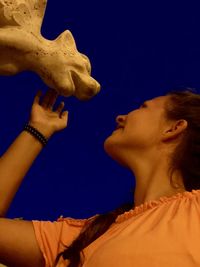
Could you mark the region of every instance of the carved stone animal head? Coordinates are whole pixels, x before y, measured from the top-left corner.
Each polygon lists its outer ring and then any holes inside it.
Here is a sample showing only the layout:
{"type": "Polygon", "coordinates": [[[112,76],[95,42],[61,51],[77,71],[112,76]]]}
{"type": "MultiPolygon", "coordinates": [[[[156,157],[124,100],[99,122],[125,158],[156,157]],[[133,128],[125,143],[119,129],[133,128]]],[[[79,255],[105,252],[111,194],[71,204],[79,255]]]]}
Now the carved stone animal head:
{"type": "Polygon", "coordinates": [[[78,52],[75,41],[71,32],[67,30],[61,34],[54,40],[46,40],[41,34],[41,27],[43,20],[47,2],[47,0],[0,0],[0,75],[13,75],[23,71],[28,70],[36,72],[47,85],[49,87],[56,90],[59,94],[67,97],[73,95],[82,100],[88,100],[100,91],[100,85],[96,80],[91,77],[91,66],[89,58],[85,55],[79,52],[78,52]]]}

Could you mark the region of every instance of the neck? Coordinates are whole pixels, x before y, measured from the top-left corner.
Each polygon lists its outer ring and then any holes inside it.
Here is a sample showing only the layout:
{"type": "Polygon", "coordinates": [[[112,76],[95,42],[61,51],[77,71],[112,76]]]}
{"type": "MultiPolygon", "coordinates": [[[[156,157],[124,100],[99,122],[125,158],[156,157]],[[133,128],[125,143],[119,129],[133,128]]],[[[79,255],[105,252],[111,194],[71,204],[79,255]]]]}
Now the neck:
{"type": "Polygon", "coordinates": [[[179,171],[174,172],[171,180],[172,184],[170,182],[170,178],[168,169],[169,165],[167,160],[160,156],[154,157],[153,162],[152,159],[148,160],[143,157],[140,157],[139,161],[135,162],[133,160],[130,168],[133,173],[135,177],[135,183],[136,183],[135,187],[134,200],[135,206],[142,204],[147,201],[152,200],[156,200],[163,196],[171,196],[177,193],[186,191],[181,175],[179,171]]]}

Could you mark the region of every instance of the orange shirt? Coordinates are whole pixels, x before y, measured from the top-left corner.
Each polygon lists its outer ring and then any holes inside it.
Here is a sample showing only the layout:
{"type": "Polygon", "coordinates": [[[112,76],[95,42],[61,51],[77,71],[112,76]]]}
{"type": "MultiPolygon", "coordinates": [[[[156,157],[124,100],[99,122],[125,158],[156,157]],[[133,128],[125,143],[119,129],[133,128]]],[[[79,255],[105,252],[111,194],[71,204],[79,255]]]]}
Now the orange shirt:
{"type": "MultiPolygon", "coordinates": [[[[182,193],[178,193],[170,197],[161,197],[157,200],[148,201],[138,206],[133,209],[118,216],[116,220],[105,233],[84,249],[85,261],[82,267],[131,267],[135,266],[140,267],[195,267],[200,266],[200,190],[192,190],[192,192],[186,191],[182,193]]],[[[94,216],[88,219],[59,218],[56,222],[32,220],[37,241],[45,259],[45,267],[52,267],[58,253],[64,250],[64,245],[70,245],[73,240],[77,237],[85,223],[94,216]]],[[[61,256],[58,267],[66,267],[69,260],[64,260],[61,256]]]]}

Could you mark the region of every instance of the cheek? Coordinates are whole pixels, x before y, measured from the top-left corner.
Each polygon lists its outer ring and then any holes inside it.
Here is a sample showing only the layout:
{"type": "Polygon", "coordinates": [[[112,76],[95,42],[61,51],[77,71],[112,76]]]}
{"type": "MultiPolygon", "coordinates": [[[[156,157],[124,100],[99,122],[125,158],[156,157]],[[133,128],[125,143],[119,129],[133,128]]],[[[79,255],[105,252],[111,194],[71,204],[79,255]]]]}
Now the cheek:
{"type": "Polygon", "coordinates": [[[129,137],[139,135],[145,131],[147,125],[144,119],[140,118],[142,119],[136,118],[138,119],[133,119],[127,123],[124,129],[124,134],[127,136],[131,136],[129,137]]]}
{"type": "Polygon", "coordinates": [[[128,148],[140,147],[144,147],[148,146],[153,143],[156,135],[154,121],[154,123],[149,120],[149,121],[143,119],[139,120],[131,121],[131,124],[127,124],[121,137],[123,144],[128,148]]]}
{"type": "Polygon", "coordinates": [[[156,115],[146,111],[144,112],[139,111],[141,112],[139,113],[132,114],[132,116],[127,119],[127,122],[125,126],[125,133],[131,136],[132,135],[137,135],[135,134],[141,135],[139,134],[146,135],[151,134],[155,131],[156,125],[157,127],[158,121],[157,116],[154,116],[156,115]]]}
{"type": "Polygon", "coordinates": [[[104,149],[107,151],[116,151],[125,149],[126,150],[133,149],[137,147],[144,147],[151,145],[155,137],[155,121],[152,122],[151,118],[143,116],[133,116],[127,120],[124,128],[121,128],[113,131],[110,136],[107,137],[104,143],[104,149]]]}

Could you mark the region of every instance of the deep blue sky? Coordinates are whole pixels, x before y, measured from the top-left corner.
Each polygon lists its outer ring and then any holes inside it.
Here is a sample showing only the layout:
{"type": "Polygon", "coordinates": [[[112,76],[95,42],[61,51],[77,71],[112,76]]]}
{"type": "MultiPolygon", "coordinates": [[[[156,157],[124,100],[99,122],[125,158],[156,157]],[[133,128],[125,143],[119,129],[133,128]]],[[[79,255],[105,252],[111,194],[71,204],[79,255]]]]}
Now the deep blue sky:
{"type": "MultiPolygon", "coordinates": [[[[157,2],[147,1],[83,1],[49,0],[43,25],[42,32],[47,39],[54,39],[64,30],[69,29],[75,38],[78,50],[90,58],[92,66],[92,75],[102,86],[101,92],[90,101],[82,102],[73,97],[65,98],[59,97],[58,101],[65,100],[65,107],[69,112],[69,121],[68,126],[65,130],[54,135],[47,146],[41,153],[26,176],[9,210],[8,217],[24,217],[24,219],[55,220],[61,215],[65,217],[84,218],[91,216],[97,213],[103,213],[115,208],[124,202],[133,200],[134,177],[130,171],[123,168],[106,155],[103,149],[103,143],[106,137],[110,135],[116,126],[115,119],[118,114],[125,114],[133,109],[137,108],[136,102],[140,102],[164,94],[168,90],[185,86],[200,89],[200,36],[200,21],[198,1],[161,1],[157,2]]],[[[0,77],[1,87],[1,115],[0,144],[1,154],[3,154],[23,128],[28,119],[34,97],[38,89],[47,90],[46,86],[35,73],[26,72],[10,77],[0,77]]]]}

